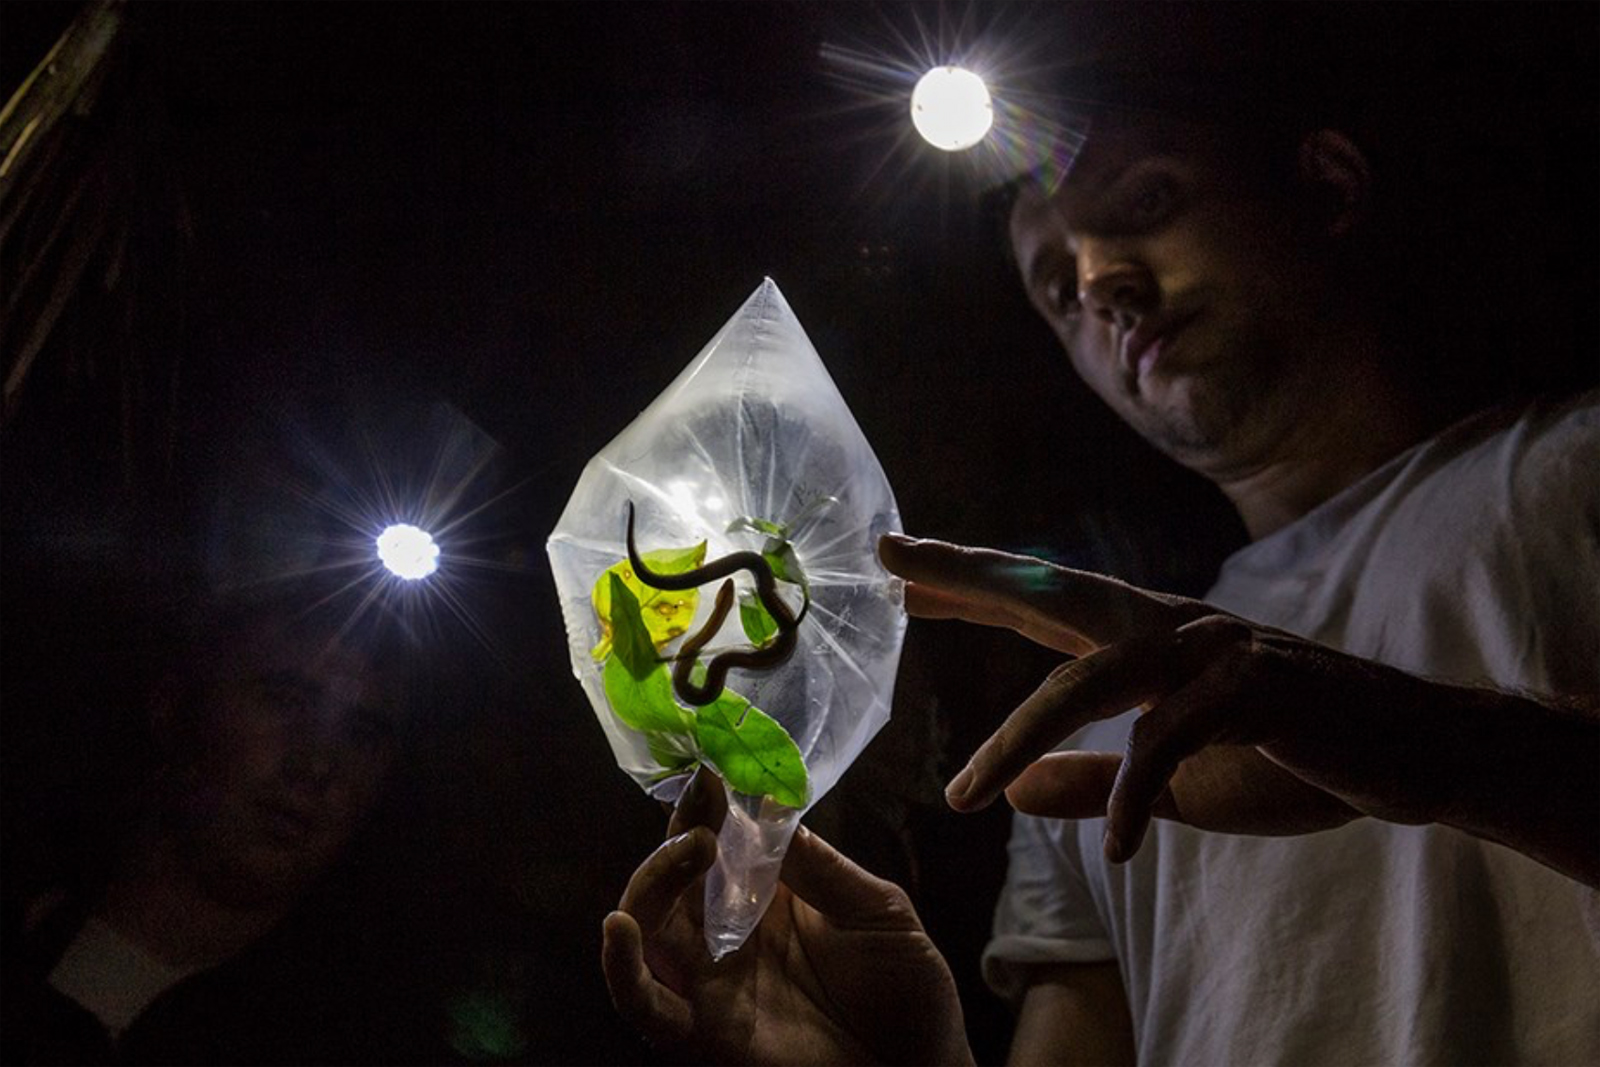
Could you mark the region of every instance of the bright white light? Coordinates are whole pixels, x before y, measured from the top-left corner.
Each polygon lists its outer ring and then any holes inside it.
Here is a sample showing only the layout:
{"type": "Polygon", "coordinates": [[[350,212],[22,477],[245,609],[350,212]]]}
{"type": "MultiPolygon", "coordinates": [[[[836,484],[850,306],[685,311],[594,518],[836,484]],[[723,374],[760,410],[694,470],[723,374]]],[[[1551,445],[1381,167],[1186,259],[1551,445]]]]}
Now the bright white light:
{"type": "Polygon", "coordinates": [[[377,538],[376,543],[379,560],[393,573],[403,579],[414,580],[426,577],[436,571],[440,549],[429,533],[411,524],[396,524],[388,526],[377,538]]]}
{"type": "Polygon", "coordinates": [[[989,93],[982,79],[973,72],[953,66],[941,66],[928,71],[918,82],[911,97],[911,115],[914,126],[930,144],[947,151],[963,150],[977,144],[989,130],[993,121],[993,107],[989,93]]]}
{"type": "Polygon", "coordinates": [[[679,513],[687,516],[697,514],[717,515],[727,506],[726,499],[714,488],[703,489],[698,483],[685,479],[674,479],[666,484],[664,488],[679,513]]]}

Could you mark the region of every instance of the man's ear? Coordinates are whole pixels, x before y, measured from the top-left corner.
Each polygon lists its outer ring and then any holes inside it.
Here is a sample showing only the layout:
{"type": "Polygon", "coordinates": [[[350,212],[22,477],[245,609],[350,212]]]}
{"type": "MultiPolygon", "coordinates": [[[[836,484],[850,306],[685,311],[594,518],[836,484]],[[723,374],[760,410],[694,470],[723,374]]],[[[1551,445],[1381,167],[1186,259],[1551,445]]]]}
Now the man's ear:
{"type": "Polygon", "coordinates": [[[1306,136],[1301,142],[1298,161],[1300,178],[1314,194],[1314,201],[1320,208],[1319,224],[1328,236],[1341,236],[1350,232],[1365,215],[1369,202],[1371,179],[1370,166],[1364,153],[1348,136],[1331,129],[1321,129],[1306,136]]]}

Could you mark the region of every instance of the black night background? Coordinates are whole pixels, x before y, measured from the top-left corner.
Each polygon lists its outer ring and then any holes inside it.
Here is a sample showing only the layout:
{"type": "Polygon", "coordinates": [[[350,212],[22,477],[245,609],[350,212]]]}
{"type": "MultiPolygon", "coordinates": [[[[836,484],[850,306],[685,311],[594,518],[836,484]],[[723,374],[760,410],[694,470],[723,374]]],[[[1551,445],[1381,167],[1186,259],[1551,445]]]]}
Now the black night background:
{"type": "MultiPolygon", "coordinates": [[[[116,702],[138,681],[146,599],[195,553],[218,552],[211,501],[246,428],[290,412],[300,448],[324,450],[343,471],[367,464],[355,427],[398,457],[465,440],[485,465],[469,491],[478,568],[460,585],[462,611],[434,619],[427,731],[363,848],[353,922],[376,948],[361,981],[394,1024],[372,1042],[383,1061],[640,1062],[652,1054],[613,1016],[597,962],[601,920],[664,827],[664,814],[619,771],[572,672],[543,546],[586,460],[635,417],[768,275],[781,287],[884,466],[909,533],[1014,549],[1195,596],[1243,533],[1220,495],[1136,439],[1079,384],[1018,286],[980,179],[912,136],[902,100],[868,92],[827,61],[842,50],[912,67],[942,42],[1028,32],[1042,5],[926,3],[135,3],[119,9],[125,24],[99,97],[41,174],[3,179],[3,545],[3,857],[6,880],[45,876],[78,846],[133,728],[116,702]]],[[[1430,33],[1460,32],[1471,59],[1440,126],[1478,128],[1459,185],[1501,209],[1469,216],[1489,255],[1460,269],[1475,307],[1512,315],[1525,348],[1503,366],[1462,358],[1475,390],[1574,389],[1597,381],[1600,149],[1595,4],[1434,5],[1460,17],[1418,17],[1407,61],[1428,62],[1430,33]]],[[[981,1062],[1004,1058],[1005,1008],[982,987],[976,964],[1004,867],[1006,810],[957,817],[941,801],[942,784],[1057,659],[1012,636],[916,622],[910,627],[893,722],[808,821],[868,867],[907,886],[957,974],[981,1062]]],[[[10,1],[0,8],[4,95],[14,92],[85,5],[10,1]]]]}

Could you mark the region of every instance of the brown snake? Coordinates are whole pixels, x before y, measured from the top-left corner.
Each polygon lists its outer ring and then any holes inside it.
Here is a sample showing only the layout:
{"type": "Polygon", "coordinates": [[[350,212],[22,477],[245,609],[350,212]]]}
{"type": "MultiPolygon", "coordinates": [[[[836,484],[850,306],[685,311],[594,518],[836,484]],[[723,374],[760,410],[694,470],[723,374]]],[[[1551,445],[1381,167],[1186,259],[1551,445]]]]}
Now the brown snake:
{"type": "Polygon", "coordinates": [[[695,685],[691,675],[698,653],[722,625],[734,602],[732,580],[726,581],[719,590],[713,611],[704,626],[687,640],[676,655],[673,670],[673,689],[690,706],[704,706],[716,700],[723,690],[729,670],[735,667],[754,670],[771,669],[785,662],[797,647],[797,631],[810,603],[797,618],[777,592],[777,580],[768,561],[758,551],[733,552],[694,569],[674,574],[659,574],[649,569],[638,553],[635,541],[635,510],[631,501],[628,508],[627,545],[629,560],[637,579],[650,587],[666,591],[686,591],[716,580],[727,578],[739,570],[747,570],[755,580],[758,598],[777,624],[778,632],[769,644],[759,649],[733,649],[710,658],[703,684],[695,685]]]}

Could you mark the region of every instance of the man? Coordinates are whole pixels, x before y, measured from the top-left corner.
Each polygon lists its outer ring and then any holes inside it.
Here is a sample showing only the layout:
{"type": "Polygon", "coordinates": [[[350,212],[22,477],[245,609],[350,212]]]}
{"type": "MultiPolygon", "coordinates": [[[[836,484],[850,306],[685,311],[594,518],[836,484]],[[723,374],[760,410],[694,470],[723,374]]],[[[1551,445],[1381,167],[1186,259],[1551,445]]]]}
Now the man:
{"type": "Polygon", "coordinates": [[[122,815],[104,880],[86,877],[25,902],[8,937],[5,1041],[7,1062],[267,1062],[312,1059],[348,1061],[362,1053],[328,977],[349,967],[336,948],[349,916],[300,910],[343,855],[380,796],[398,753],[404,722],[401,679],[371,649],[290,602],[201,609],[189,622],[190,636],[144,705],[157,764],[122,815]]]}
{"type": "MultiPolygon", "coordinates": [[[[1048,678],[950,784],[951,805],[969,811],[1007,790],[1019,813],[985,976],[1019,1005],[1015,1062],[1592,1062],[1600,1057],[1600,939],[1590,925],[1600,873],[1594,764],[1600,749],[1600,546],[1596,545],[1600,424],[1594,397],[1449,419],[1418,386],[1418,353],[1390,315],[1371,227],[1391,183],[1357,137],[1330,125],[1263,122],[1250,138],[1210,117],[1098,107],[1074,166],[1057,188],[1023,189],[1011,217],[1011,239],[1028,293],[1087,385],[1155,446],[1215,482],[1236,506],[1253,542],[1229,561],[1204,603],[1163,596],[1027,559],[927,542],[886,541],[884,564],[907,579],[912,614],[1005,626],[1078,658],[1048,678]],[[1046,754],[1081,728],[1068,753],[1046,754]]],[[[699,1012],[710,979],[672,950],[685,917],[661,890],[706,863],[704,833],[693,830],[647,861],[607,925],[607,972],[620,1008],[663,1041],[696,1041],[712,1029],[699,1012]]],[[[834,945],[814,915],[906,950],[922,932],[892,893],[848,912],[803,873],[780,912],[781,945],[817,961],[834,945]]],[[[814,966],[767,980],[828,1019],[811,1036],[849,1030],[850,1001],[814,966]]],[[[877,985],[937,984],[937,966],[913,967],[904,951],[887,954],[877,985]]],[[[869,1030],[880,1059],[916,1045],[891,1013],[869,1030]]],[[[797,1023],[789,1000],[752,994],[752,1018],[797,1023]]],[[[730,1052],[762,1059],[759,1040],[730,1052]]],[[[850,1058],[842,1038],[821,1051],[850,1058]]]]}

